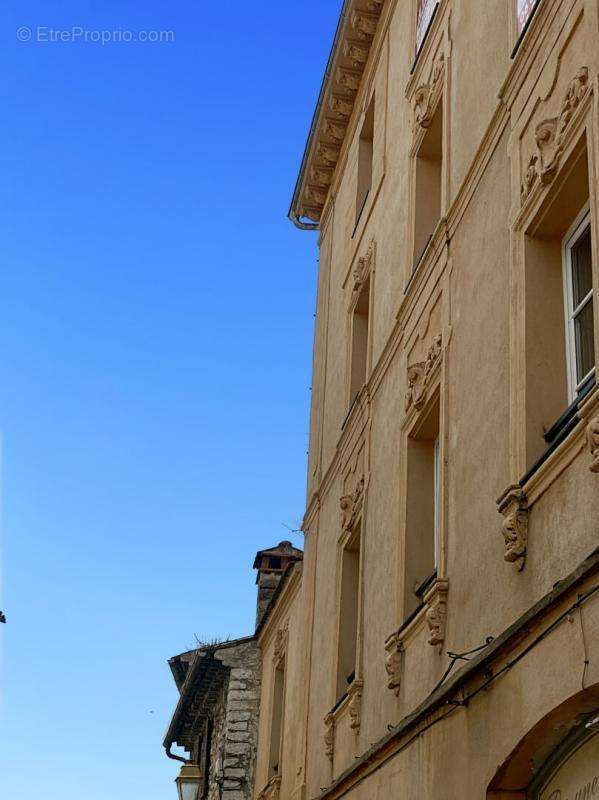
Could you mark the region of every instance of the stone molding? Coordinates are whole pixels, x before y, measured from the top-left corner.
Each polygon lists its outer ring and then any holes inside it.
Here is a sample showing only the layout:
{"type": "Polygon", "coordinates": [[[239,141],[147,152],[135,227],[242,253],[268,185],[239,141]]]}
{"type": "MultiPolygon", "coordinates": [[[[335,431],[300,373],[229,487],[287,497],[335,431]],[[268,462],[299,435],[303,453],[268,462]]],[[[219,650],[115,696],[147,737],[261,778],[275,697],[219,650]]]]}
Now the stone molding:
{"type": "Polygon", "coordinates": [[[387,688],[399,697],[403,675],[404,657],[404,652],[403,641],[397,632],[388,637],[385,643],[386,658],[385,659],[385,667],[387,675],[387,688]]]}
{"type": "Polygon", "coordinates": [[[570,82],[561,105],[559,116],[542,120],[535,129],[535,138],[537,151],[532,153],[528,160],[521,186],[521,203],[523,204],[538,183],[544,186],[549,186],[556,176],[560,166],[564,148],[564,141],[569,125],[576,110],[580,105],[590,90],[589,75],[588,67],[582,66],[570,82]]]}
{"type": "Polygon", "coordinates": [[[354,111],[357,96],[361,87],[363,74],[368,61],[385,0],[354,0],[335,46],[328,78],[322,90],[323,101],[319,108],[318,118],[308,143],[305,159],[307,168],[303,174],[303,179],[294,203],[298,218],[304,217],[316,224],[320,222],[342,146],[346,140],[349,121],[354,111]],[[321,171],[321,167],[326,167],[327,171],[321,171]],[[315,173],[319,174],[315,181],[315,173]]]}
{"type": "Polygon", "coordinates": [[[589,467],[590,471],[594,473],[599,473],[599,416],[595,416],[590,421],[586,429],[586,437],[588,446],[592,459],[592,461],[589,467]]]}
{"type": "Polygon", "coordinates": [[[348,709],[350,720],[350,727],[357,736],[360,732],[361,722],[362,700],[363,681],[359,679],[354,679],[354,680],[348,689],[348,709]]]}
{"type": "Polygon", "coordinates": [[[432,646],[438,646],[443,644],[445,640],[446,632],[447,600],[449,584],[448,579],[437,579],[433,585],[427,592],[424,597],[424,601],[426,606],[426,620],[429,630],[428,643],[432,646]]]}
{"type": "Polygon", "coordinates": [[[369,276],[374,271],[376,256],[376,241],[372,240],[364,256],[358,258],[353,270],[352,276],[353,282],[352,284],[354,296],[358,294],[369,276]]]}
{"type": "Polygon", "coordinates": [[[277,666],[282,662],[285,657],[287,648],[289,632],[289,624],[287,620],[284,625],[277,630],[274,641],[273,654],[273,663],[277,666]]]}
{"type": "Polygon", "coordinates": [[[325,732],[324,735],[325,755],[329,760],[333,761],[335,748],[335,727],[336,723],[334,714],[330,713],[324,717],[325,732]]]}
{"type": "Polygon", "coordinates": [[[526,494],[519,485],[512,485],[497,499],[498,510],[505,518],[502,527],[502,533],[505,544],[504,560],[515,565],[520,573],[524,568],[527,556],[528,540],[528,530],[529,508],[526,494]]]}
{"type": "Polygon", "coordinates": [[[276,775],[268,781],[266,785],[259,794],[257,800],[276,800],[280,797],[281,777],[280,775],[276,775]]]}
{"type": "Polygon", "coordinates": [[[444,53],[441,53],[437,61],[433,64],[430,77],[428,82],[417,87],[414,94],[414,115],[415,129],[422,128],[427,129],[431,124],[434,113],[442,86],[445,72],[445,58],[444,53]]]}
{"type": "Polygon", "coordinates": [[[363,474],[356,482],[355,488],[352,493],[344,496],[340,498],[341,516],[341,526],[343,532],[351,532],[353,529],[363,506],[365,483],[365,478],[363,474]]]}
{"type": "Polygon", "coordinates": [[[440,361],[442,350],[442,334],[437,334],[428,350],[425,361],[415,363],[408,366],[408,388],[405,401],[405,410],[409,411],[412,406],[419,411],[425,404],[431,376],[440,361]]]}

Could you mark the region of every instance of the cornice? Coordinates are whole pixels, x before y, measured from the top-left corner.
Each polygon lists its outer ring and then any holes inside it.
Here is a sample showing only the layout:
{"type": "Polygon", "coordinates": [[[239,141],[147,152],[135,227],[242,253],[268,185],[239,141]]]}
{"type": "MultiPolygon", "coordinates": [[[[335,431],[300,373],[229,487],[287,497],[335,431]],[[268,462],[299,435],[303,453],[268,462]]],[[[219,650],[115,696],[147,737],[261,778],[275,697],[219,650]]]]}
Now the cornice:
{"type": "Polygon", "coordinates": [[[320,224],[330,193],[331,185],[347,139],[350,124],[363,83],[363,78],[379,28],[379,22],[386,0],[345,0],[320,92],[293,197],[289,214],[290,219],[300,227],[316,229],[320,224]]]}

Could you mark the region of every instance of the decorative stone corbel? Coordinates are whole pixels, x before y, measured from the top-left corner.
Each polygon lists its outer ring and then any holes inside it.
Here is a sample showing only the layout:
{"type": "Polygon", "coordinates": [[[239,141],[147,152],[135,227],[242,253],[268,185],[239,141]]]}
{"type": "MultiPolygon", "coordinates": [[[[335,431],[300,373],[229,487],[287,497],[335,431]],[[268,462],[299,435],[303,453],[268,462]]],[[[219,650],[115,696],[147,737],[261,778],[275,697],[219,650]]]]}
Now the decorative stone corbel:
{"type": "Polygon", "coordinates": [[[559,116],[542,120],[535,129],[535,139],[537,151],[530,156],[521,187],[521,203],[525,201],[531,192],[539,177],[542,185],[549,185],[557,174],[563,152],[563,140],[569,124],[576,110],[585,97],[589,89],[589,71],[587,66],[580,68],[570,83],[561,105],[559,116]]]}
{"type": "Polygon", "coordinates": [[[412,405],[416,410],[420,410],[426,401],[426,394],[430,377],[439,363],[442,352],[442,334],[438,334],[434,338],[432,343],[427,353],[426,360],[408,366],[408,388],[405,401],[405,410],[408,412],[412,405]]]}
{"type": "Polygon", "coordinates": [[[258,796],[258,800],[278,800],[280,795],[281,779],[281,775],[277,775],[270,779],[270,780],[258,796]]]}
{"type": "Polygon", "coordinates": [[[361,723],[362,697],[363,681],[355,679],[349,687],[348,692],[349,701],[348,708],[350,719],[350,728],[354,731],[356,735],[359,734],[361,723]]]}
{"type": "Polygon", "coordinates": [[[519,485],[512,485],[505,491],[497,501],[498,510],[505,518],[502,528],[505,545],[504,561],[515,564],[520,572],[524,569],[527,554],[528,526],[529,512],[526,495],[519,485]]]}
{"type": "Polygon", "coordinates": [[[328,759],[332,761],[334,757],[335,741],[335,716],[329,712],[324,719],[325,729],[324,737],[325,753],[328,759]]]}
{"type": "Polygon", "coordinates": [[[445,640],[448,587],[448,580],[444,579],[438,579],[425,594],[424,599],[425,605],[427,606],[426,619],[429,631],[428,643],[433,646],[442,645],[445,640]]]}
{"type": "Polygon", "coordinates": [[[589,470],[594,473],[599,473],[599,416],[596,417],[592,418],[586,429],[586,434],[588,446],[591,454],[592,460],[589,470]]]}
{"type": "Polygon", "coordinates": [[[388,678],[387,683],[388,689],[394,692],[397,698],[399,696],[403,674],[403,643],[396,632],[386,639],[385,645],[386,655],[385,666],[388,678]]]}
{"type": "Polygon", "coordinates": [[[287,621],[282,627],[278,629],[275,637],[273,651],[273,661],[275,665],[281,662],[285,655],[288,640],[289,628],[287,621]]]}
{"type": "Polygon", "coordinates": [[[363,505],[363,501],[365,482],[363,474],[358,480],[352,493],[344,496],[340,499],[341,515],[341,523],[343,531],[351,531],[353,528],[363,505]]]}
{"type": "Polygon", "coordinates": [[[343,46],[343,55],[352,60],[353,67],[357,69],[363,69],[368,59],[370,49],[367,43],[360,41],[354,41],[346,39],[343,46]]]}
{"type": "Polygon", "coordinates": [[[376,244],[374,240],[371,242],[365,255],[357,259],[353,272],[353,292],[358,292],[361,288],[367,278],[374,269],[374,265],[376,249],[376,244]]]}
{"type": "Polygon", "coordinates": [[[319,142],[317,149],[317,154],[320,160],[328,167],[333,168],[338,161],[340,148],[338,146],[322,142],[319,142]]]}
{"type": "Polygon", "coordinates": [[[426,129],[430,126],[434,115],[436,102],[437,88],[444,75],[445,65],[444,53],[439,58],[434,64],[429,83],[418,86],[414,95],[414,115],[416,126],[426,129]]]}
{"type": "Polygon", "coordinates": [[[351,25],[359,39],[371,40],[376,32],[378,21],[378,15],[371,13],[367,13],[356,10],[351,14],[351,25]]]}

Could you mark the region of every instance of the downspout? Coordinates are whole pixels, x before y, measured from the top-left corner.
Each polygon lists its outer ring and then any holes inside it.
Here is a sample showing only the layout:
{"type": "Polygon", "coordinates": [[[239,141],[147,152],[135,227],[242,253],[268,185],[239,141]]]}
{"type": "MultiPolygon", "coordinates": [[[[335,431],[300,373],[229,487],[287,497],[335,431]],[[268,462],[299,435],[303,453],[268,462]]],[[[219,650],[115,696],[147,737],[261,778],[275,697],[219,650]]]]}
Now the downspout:
{"type": "Polygon", "coordinates": [[[298,216],[296,208],[305,175],[308,157],[315,136],[318,119],[324,98],[325,89],[332,70],[334,55],[336,51],[352,0],[344,0],[333,43],[329,56],[317,103],[312,120],[309,134],[305,148],[289,211],[288,217],[295,226],[301,230],[318,230],[320,223],[305,223],[298,216]]]}
{"type": "Polygon", "coordinates": [[[166,754],[170,759],[175,760],[184,764],[193,763],[189,760],[184,758],[176,755],[171,752],[172,745],[172,741],[167,748],[165,745],[165,750],[166,754]]]}

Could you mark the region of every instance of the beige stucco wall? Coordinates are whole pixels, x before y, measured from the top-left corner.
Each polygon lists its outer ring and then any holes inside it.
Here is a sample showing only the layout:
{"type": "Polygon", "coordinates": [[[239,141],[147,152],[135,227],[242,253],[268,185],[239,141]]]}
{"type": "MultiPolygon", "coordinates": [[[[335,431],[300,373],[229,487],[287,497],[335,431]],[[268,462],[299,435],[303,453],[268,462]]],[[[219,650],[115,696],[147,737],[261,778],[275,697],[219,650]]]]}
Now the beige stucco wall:
{"type": "MultiPolygon", "coordinates": [[[[529,544],[524,570],[504,561],[505,548],[496,498],[525,475],[526,406],[524,236],[557,191],[562,167],[581,135],[587,135],[593,227],[595,287],[599,286],[597,248],[597,187],[599,51],[598,0],[543,0],[515,59],[509,59],[516,31],[510,0],[485,0],[484,11],[470,0],[444,0],[412,76],[412,3],[386,2],[321,224],[304,568],[301,586],[288,610],[297,642],[297,661],[286,700],[285,769],[281,798],[315,798],[427,698],[448,665],[447,651],[462,652],[483,644],[487,636],[498,637],[598,546],[599,476],[590,472],[584,427],[599,405],[596,391],[584,412],[588,416],[524,488],[528,496],[529,544]],[[406,532],[406,441],[420,411],[406,405],[409,366],[426,360],[436,335],[442,335],[441,351],[424,394],[439,393],[441,403],[443,474],[441,578],[448,581],[446,630],[442,646],[431,646],[425,613],[420,613],[403,637],[403,670],[398,698],[387,686],[385,640],[404,623],[404,552],[406,532]],[[362,573],[359,677],[363,682],[359,733],[350,729],[347,705],[335,714],[334,758],[324,752],[325,718],[336,701],[335,671],[338,629],[341,498],[354,492],[362,475],[362,573]],[[440,95],[445,117],[442,223],[410,283],[413,213],[413,154],[422,133],[414,119],[417,87],[428,83],[441,53],[445,58],[440,95]],[[348,364],[353,271],[366,258],[371,278],[370,369],[366,388],[349,416],[348,364]],[[588,68],[588,85],[563,134],[557,177],[536,178],[529,192],[522,189],[539,122],[556,117],[580,68],[588,68]],[[357,136],[373,91],[376,105],[372,191],[355,231],[357,136]]],[[[350,792],[354,797],[483,798],[495,773],[530,729],[581,688],[581,628],[565,623],[492,688],[418,738],[350,792]]],[[[594,599],[585,609],[590,662],[584,686],[599,682],[599,604],[594,599]]],[[[268,708],[268,669],[264,670],[262,709],[268,708]]],[[[264,747],[258,751],[258,774],[264,774],[264,747]]],[[[262,719],[261,744],[267,739],[262,719]]]]}

